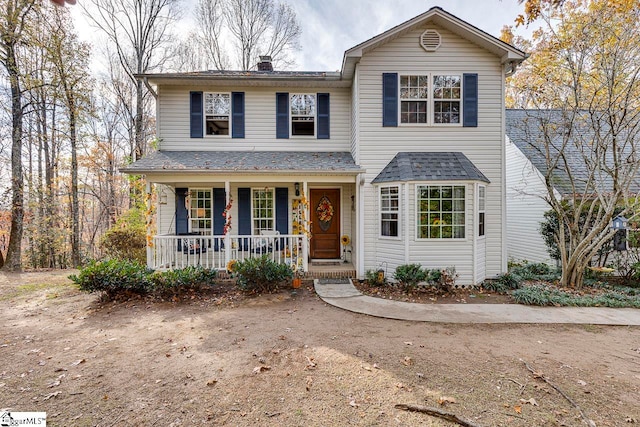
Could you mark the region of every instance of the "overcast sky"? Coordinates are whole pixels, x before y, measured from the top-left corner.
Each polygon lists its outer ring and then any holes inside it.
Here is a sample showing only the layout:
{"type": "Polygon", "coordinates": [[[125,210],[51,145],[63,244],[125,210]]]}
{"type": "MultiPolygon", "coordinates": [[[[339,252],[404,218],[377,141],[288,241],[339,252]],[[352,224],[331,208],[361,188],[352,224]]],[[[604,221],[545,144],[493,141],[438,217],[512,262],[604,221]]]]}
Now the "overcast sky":
{"type": "MultiPolygon", "coordinates": [[[[388,29],[414,17],[435,6],[439,6],[450,13],[497,37],[503,25],[512,25],[516,16],[524,10],[517,0],[368,0],[285,0],[294,8],[302,28],[303,34],[301,40],[302,49],[298,55],[296,70],[319,71],[335,71],[340,70],[344,51],[388,29]]],[[[82,34],[89,35],[95,31],[88,28],[78,6],[73,6],[72,11],[77,27],[82,34]]],[[[183,0],[185,4],[185,16],[190,16],[196,0],[183,0]]],[[[185,27],[180,33],[184,34],[188,32],[191,19],[179,24],[185,27]]]]}

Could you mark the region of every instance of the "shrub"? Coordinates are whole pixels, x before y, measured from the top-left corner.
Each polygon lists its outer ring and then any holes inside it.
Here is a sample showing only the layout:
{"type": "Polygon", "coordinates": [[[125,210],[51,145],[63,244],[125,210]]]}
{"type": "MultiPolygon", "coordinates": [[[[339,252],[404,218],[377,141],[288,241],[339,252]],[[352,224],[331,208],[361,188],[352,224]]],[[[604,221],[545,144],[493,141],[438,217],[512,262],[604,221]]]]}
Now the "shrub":
{"type": "Polygon", "coordinates": [[[511,290],[519,288],[521,281],[520,277],[510,273],[500,274],[496,279],[491,280],[487,280],[483,282],[482,287],[490,291],[496,292],[505,293],[511,290]]]}
{"type": "Polygon", "coordinates": [[[136,261],[142,263],[146,263],[146,237],[144,213],[138,209],[131,209],[119,218],[115,225],[107,231],[101,240],[101,245],[108,257],[125,260],[136,261]]]}
{"type": "Polygon", "coordinates": [[[405,264],[397,267],[394,274],[394,279],[398,281],[405,289],[407,292],[413,288],[420,282],[426,281],[428,276],[429,272],[428,270],[424,270],[420,264],[405,264]]]}
{"type": "Polygon", "coordinates": [[[150,279],[153,284],[153,290],[155,294],[166,297],[173,295],[177,295],[183,292],[192,290],[197,291],[201,290],[206,287],[213,285],[217,276],[217,271],[204,268],[200,266],[196,267],[190,266],[183,269],[170,270],[161,272],[155,272],[151,274],[150,279]]]}
{"type": "Polygon", "coordinates": [[[81,290],[87,292],[101,292],[109,299],[113,299],[120,295],[129,293],[144,294],[152,290],[153,285],[149,277],[153,270],[148,269],[143,265],[135,261],[112,259],[98,262],[92,261],[85,267],[80,270],[79,275],[72,275],[68,277],[79,286],[81,290]]]}
{"type": "Polygon", "coordinates": [[[291,268],[285,264],[281,264],[271,260],[267,254],[260,257],[250,258],[237,262],[234,267],[234,274],[237,278],[237,283],[240,288],[246,291],[265,292],[273,292],[283,281],[290,280],[293,276],[293,272],[291,268]]]}
{"type": "Polygon", "coordinates": [[[365,281],[371,286],[380,286],[387,285],[388,281],[386,276],[386,274],[384,279],[381,284],[378,280],[378,274],[377,270],[367,270],[365,273],[365,281]]]}
{"type": "Polygon", "coordinates": [[[539,285],[528,285],[514,291],[512,294],[516,302],[529,305],[548,306],[571,306],[594,307],[627,307],[640,308],[640,297],[636,291],[631,288],[620,288],[596,295],[580,295],[572,294],[556,288],[539,285]]]}

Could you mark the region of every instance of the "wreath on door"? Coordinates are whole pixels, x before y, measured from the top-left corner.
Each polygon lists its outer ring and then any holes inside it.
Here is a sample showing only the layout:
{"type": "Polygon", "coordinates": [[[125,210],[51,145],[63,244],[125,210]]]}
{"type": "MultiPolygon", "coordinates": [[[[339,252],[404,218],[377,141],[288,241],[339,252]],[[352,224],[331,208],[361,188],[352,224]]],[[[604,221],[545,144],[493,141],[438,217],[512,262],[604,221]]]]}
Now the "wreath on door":
{"type": "Polygon", "coordinates": [[[329,199],[325,194],[320,200],[316,208],[316,213],[320,222],[319,225],[323,231],[327,231],[333,218],[334,214],[334,207],[329,199]]]}

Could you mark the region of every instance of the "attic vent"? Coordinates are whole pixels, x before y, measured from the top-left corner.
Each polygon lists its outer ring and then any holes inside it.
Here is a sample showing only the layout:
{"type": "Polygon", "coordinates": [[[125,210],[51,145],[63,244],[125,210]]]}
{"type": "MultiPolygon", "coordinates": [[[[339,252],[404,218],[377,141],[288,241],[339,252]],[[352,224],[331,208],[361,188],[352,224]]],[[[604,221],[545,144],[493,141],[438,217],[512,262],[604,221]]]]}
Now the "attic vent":
{"type": "Polygon", "coordinates": [[[441,42],[441,37],[439,33],[435,30],[425,30],[420,37],[420,45],[427,51],[433,51],[437,50],[440,46],[441,42]]]}

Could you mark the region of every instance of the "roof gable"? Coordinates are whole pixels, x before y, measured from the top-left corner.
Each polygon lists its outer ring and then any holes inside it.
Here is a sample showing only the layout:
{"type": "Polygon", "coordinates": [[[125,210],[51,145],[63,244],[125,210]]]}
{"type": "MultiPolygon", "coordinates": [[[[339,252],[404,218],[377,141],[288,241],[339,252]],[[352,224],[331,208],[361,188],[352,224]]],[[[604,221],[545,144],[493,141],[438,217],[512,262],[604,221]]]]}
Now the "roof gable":
{"type": "Polygon", "coordinates": [[[343,58],[342,73],[343,79],[351,80],[355,69],[355,65],[364,54],[396,39],[409,32],[426,24],[431,23],[446,29],[457,35],[474,43],[500,57],[502,64],[512,62],[514,66],[527,58],[527,54],[520,50],[485,32],[463,20],[445,11],[439,7],[432,7],[428,11],[390,29],[347,50],[343,58]]]}

